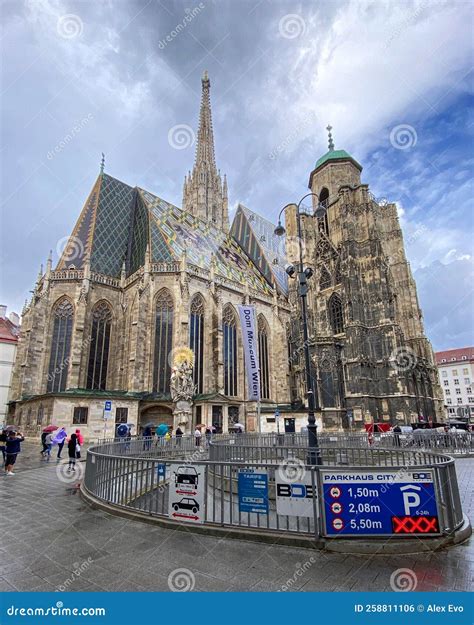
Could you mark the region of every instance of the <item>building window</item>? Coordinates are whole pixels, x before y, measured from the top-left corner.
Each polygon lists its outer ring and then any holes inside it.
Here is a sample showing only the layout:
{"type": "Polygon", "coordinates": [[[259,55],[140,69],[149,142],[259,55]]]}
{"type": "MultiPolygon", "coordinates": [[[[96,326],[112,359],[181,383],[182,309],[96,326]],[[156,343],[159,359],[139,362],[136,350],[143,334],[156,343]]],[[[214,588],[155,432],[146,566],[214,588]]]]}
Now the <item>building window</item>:
{"type": "Polygon", "coordinates": [[[189,344],[190,348],[193,352],[194,356],[194,362],[193,377],[196,388],[196,393],[203,394],[203,365],[204,343],[204,303],[201,296],[197,295],[192,301],[190,311],[190,321],[189,344]]]}
{"type": "Polygon", "coordinates": [[[466,392],[467,394],[471,394],[472,393],[472,389],[470,386],[466,388],[466,392]]]}
{"type": "Polygon", "coordinates": [[[115,419],[115,423],[127,423],[128,421],[128,408],[126,407],[117,407],[116,410],[115,419]]]}
{"type": "Polygon", "coordinates": [[[470,378],[464,378],[464,383],[465,385],[469,385],[470,383],[470,378]]]}
{"type": "Polygon", "coordinates": [[[322,362],[320,371],[321,387],[321,399],[323,408],[331,407],[335,407],[335,402],[334,385],[333,376],[331,368],[329,361],[326,360],[322,362]]]}
{"type": "Polygon", "coordinates": [[[170,392],[170,382],[171,368],[169,360],[172,347],[173,321],[173,302],[171,296],[168,291],[164,290],[157,296],[155,311],[155,330],[154,353],[153,392],[157,393],[166,394],[170,392]]]}
{"type": "Polygon", "coordinates": [[[459,385],[459,379],[455,378],[457,379],[454,379],[454,385],[459,385]]]}
{"type": "Polygon", "coordinates": [[[444,380],[444,386],[449,386],[449,382],[448,380],[444,380]]]}
{"type": "Polygon", "coordinates": [[[459,375],[458,374],[458,373],[457,369],[453,369],[452,371],[452,375],[455,376],[459,375]]]}
{"type": "Polygon", "coordinates": [[[447,377],[448,373],[447,375],[447,371],[443,370],[442,373],[442,377],[447,377]]]}
{"type": "Polygon", "coordinates": [[[451,414],[455,414],[455,408],[448,408],[448,413],[451,414]]]}
{"type": "Polygon", "coordinates": [[[112,316],[112,312],[110,306],[105,302],[99,302],[94,308],[92,312],[92,319],[91,338],[86,389],[93,389],[106,390],[110,339],[112,316]]]}
{"type": "Polygon", "coordinates": [[[456,390],[456,395],[461,395],[461,390],[462,389],[458,388],[456,390]]]}
{"type": "Polygon", "coordinates": [[[38,408],[37,412],[36,425],[40,426],[43,424],[44,414],[44,408],[41,404],[38,408]]]}
{"type": "Polygon", "coordinates": [[[76,407],[74,408],[73,419],[73,425],[83,425],[87,424],[88,418],[88,408],[86,407],[76,407]]]}
{"type": "Polygon", "coordinates": [[[470,403],[474,403],[474,397],[470,396],[468,398],[468,402],[470,403]]]}
{"type": "MultiPolygon", "coordinates": [[[[328,222],[327,209],[324,217],[317,219],[318,225],[318,231],[323,233],[327,236],[329,233],[328,222]]],[[[320,192],[318,200],[321,205],[328,209],[329,192],[327,188],[324,187],[320,192]]]]}
{"type": "Polygon", "coordinates": [[[445,393],[448,397],[451,393],[451,392],[448,388],[445,392],[445,393]]]}
{"type": "Polygon", "coordinates": [[[463,371],[463,375],[468,375],[469,373],[469,372],[468,368],[463,368],[462,373],[463,371]]]}
{"type": "Polygon", "coordinates": [[[322,290],[330,287],[332,282],[331,280],[331,276],[329,272],[326,267],[322,267],[321,272],[319,286],[321,291],[322,290]]]}
{"type": "Polygon", "coordinates": [[[458,398],[457,401],[458,404],[462,404],[463,402],[462,398],[458,398]]]}
{"type": "Polygon", "coordinates": [[[452,404],[452,400],[451,399],[447,399],[447,404],[450,405],[452,404]]]}
{"type": "Polygon", "coordinates": [[[224,393],[228,396],[237,396],[237,344],[236,321],[235,315],[231,307],[227,306],[224,310],[223,317],[224,351],[224,393]]]}
{"type": "Polygon", "coordinates": [[[328,307],[330,324],[335,335],[343,332],[344,330],[343,314],[342,303],[339,296],[335,292],[330,298],[328,303],[328,307]]]}
{"type": "Polygon", "coordinates": [[[268,342],[268,334],[267,325],[263,317],[259,315],[258,322],[258,332],[259,354],[261,397],[263,399],[270,399],[270,386],[269,365],[268,342]]]}
{"type": "Polygon", "coordinates": [[[53,313],[53,327],[47,386],[47,392],[56,392],[65,391],[67,382],[71,346],[73,322],[73,306],[67,298],[62,298],[55,307],[53,313]]]}

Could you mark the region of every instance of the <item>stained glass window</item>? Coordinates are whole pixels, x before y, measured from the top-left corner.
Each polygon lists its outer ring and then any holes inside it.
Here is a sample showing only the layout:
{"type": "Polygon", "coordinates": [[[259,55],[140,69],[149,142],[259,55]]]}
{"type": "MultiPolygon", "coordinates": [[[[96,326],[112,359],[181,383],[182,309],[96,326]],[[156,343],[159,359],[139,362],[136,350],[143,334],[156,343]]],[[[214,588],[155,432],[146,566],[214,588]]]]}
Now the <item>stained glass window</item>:
{"type": "Polygon", "coordinates": [[[170,358],[170,354],[172,347],[173,319],[173,302],[171,296],[168,291],[164,290],[158,294],[156,302],[155,327],[154,358],[153,391],[159,393],[170,393],[170,377],[171,373],[170,358]]]}
{"type": "Polygon", "coordinates": [[[70,301],[66,298],[62,298],[56,305],[53,311],[53,327],[47,383],[47,392],[58,392],[66,390],[70,355],[73,323],[73,307],[70,301]]]}
{"type": "Polygon", "coordinates": [[[111,327],[112,319],[112,312],[110,307],[106,302],[102,301],[95,306],[92,312],[91,342],[90,347],[87,377],[86,388],[91,389],[95,389],[106,390],[111,327]]]}
{"type": "Polygon", "coordinates": [[[270,384],[269,365],[268,342],[268,327],[264,318],[260,315],[258,319],[258,331],[259,353],[260,376],[261,392],[261,399],[270,399],[270,384]]]}
{"type": "Polygon", "coordinates": [[[335,335],[344,331],[343,311],[342,307],[342,303],[340,298],[335,292],[330,298],[328,304],[328,308],[330,324],[335,335]]]}
{"type": "Polygon", "coordinates": [[[224,309],[223,318],[224,350],[224,393],[228,396],[237,396],[237,343],[236,320],[235,314],[232,307],[228,306],[224,309]]]}
{"type": "Polygon", "coordinates": [[[329,361],[326,360],[322,362],[320,371],[321,387],[321,393],[322,407],[335,407],[334,385],[333,376],[331,368],[329,361]]]}
{"type": "Polygon", "coordinates": [[[194,354],[194,363],[193,376],[196,387],[196,393],[203,394],[203,366],[204,344],[204,302],[201,296],[197,294],[191,302],[190,315],[190,322],[189,345],[194,354]]]}

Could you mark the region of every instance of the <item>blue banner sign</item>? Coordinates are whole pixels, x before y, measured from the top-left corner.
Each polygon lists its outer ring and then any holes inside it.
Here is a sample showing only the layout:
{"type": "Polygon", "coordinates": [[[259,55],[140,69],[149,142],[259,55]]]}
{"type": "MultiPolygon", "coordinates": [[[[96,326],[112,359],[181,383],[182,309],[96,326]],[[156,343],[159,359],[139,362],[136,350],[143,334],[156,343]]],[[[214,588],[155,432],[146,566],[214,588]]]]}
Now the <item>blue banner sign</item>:
{"type": "Polygon", "coordinates": [[[239,511],[242,512],[268,514],[268,473],[257,469],[240,469],[238,476],[239,511]]]}
{"type": "Polygon", "coordinates": [[[406,471],[374,470],[351,471],[339,470],[322,470],[321,474],[324,502],[324,533],[328,536],[395,535],[403,536],[418,535],[436,535],[440,534],[434,472],[430,470],[406,471]]]}

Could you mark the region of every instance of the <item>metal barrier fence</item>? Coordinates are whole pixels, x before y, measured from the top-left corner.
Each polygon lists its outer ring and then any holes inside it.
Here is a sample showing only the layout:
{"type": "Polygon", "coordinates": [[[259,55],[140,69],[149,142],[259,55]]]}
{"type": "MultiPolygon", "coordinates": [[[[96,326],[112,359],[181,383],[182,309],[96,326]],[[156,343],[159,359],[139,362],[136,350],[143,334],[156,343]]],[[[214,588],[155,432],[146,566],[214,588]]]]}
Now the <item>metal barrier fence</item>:
{"type": "Polygon", "coordinates": [[[173,440],[162,445],[154,445],[152,440],[142,439],[109,443],[91,447],[88,451],[83,488],[94,498],[112,505],[151,516],[170,518],[170,464],[178,462],[187,467],[195,467],[204,474],[204,509],[202,521],[208,526],[246,529],[257,533],[274,532],[318,538],[322,532],[320,523],[324,498],[321,474],[322,469],[354,468],[358,471],[391,468],[395,475],[414,467],[422,471],[428,470],[433,472],[437,497],[440,531],[445,535],[453,532],[464,522],[453,459],[448,456],[421,450],[344,448],[338,447],[321,447],[323,467],[305,465],[307,448],[302,446],[268,444],[270,439],[254,436],[240,434],[235,436],[223,435],[206,449],[203,445],[196,448],[194,437],[183,438],[179,441],[173,440]],[[275,474],[287,463],[297,464],[309,477],[309,484],[314,494],[312,514],[302,517],[276,513],[275,474]],[[268,515],[241,511],[239,504],[238,481],[240,469],[263,469],[268,475],[268,515]],[[209,460],[205,459],[205,451],[209,451],[209,460]]]}

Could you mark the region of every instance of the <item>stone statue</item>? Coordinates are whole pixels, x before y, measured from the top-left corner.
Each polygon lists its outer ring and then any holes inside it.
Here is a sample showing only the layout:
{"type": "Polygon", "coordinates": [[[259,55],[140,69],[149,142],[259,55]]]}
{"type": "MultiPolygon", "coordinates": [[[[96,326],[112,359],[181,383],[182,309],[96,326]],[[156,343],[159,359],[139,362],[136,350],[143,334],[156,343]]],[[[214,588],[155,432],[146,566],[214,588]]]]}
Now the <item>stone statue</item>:
{"type": "Polygon", "coordinates": [[[192,419],[192,399],[196,389],[193,378],[193,367],[194,353],[188,348],[181,348],[176,350],[174,355],[170,383],[170,390],[172,399],[174,403],[173,413],[174,417],[174,428],[181,426],[185,427],[191,423],[192,419]]]}

